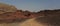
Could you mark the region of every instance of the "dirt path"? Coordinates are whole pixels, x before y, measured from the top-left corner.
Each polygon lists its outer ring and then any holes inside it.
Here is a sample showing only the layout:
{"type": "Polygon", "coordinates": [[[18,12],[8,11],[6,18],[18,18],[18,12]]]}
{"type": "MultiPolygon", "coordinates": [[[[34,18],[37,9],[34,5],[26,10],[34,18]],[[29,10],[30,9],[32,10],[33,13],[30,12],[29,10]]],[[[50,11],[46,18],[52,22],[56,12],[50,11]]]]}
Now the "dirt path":
{"type": "Polygon", "coordinates": [[[0,24],[0,26],[46,26],[38,23],[34,20],[36,18],[31,18],[33,19],[29,19],[24,22],[20,23],[14,23],[6,24],[4,23],[5,24],[0,24]]]}
{"type": "Polygon", "coordinates": [[[41,24],[40,24],[33,20],[35,19],[33,18],[31,19],[30,19],[20,24],[20,26],[46,26],[41,24]]]}

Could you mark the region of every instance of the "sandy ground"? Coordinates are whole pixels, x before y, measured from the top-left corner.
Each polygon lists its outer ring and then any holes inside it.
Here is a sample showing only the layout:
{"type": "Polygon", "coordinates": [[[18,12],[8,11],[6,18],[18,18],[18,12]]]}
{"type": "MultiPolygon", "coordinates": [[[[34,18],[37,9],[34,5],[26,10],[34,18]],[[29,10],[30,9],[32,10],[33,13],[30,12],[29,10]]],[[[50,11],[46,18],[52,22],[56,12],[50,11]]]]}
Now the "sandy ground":
{"type": "Polygon", "coordinates": [[[32,19],[27,20],[24,22],[19,25],[21,26],[48,26],[46,25],[40,24],[34,20],[36,18],[32,18],[32,19]]]}
{"type": "Polygon", "coordinates": [[[4,24],[0,24],[0,26],[18,26],[19,23],[2,23],[4,24]]]}
{"type": "Polygon", "coordinates": [[[7,23],[1,24],[0,25],[1,26],[46,26],[41,24],[40,24],[35,21],[34,22],[34,18],[30,19],[29,19],[24,22],[20,23],[11,23],[5,24],[7,23]]]}
{"type": "Polygon", "coordinates": [[[37,23],[33,20],[35,19],[30,19],[26,21],[19,25],[22,26],[39,26],[41,25],[37,23]]]}

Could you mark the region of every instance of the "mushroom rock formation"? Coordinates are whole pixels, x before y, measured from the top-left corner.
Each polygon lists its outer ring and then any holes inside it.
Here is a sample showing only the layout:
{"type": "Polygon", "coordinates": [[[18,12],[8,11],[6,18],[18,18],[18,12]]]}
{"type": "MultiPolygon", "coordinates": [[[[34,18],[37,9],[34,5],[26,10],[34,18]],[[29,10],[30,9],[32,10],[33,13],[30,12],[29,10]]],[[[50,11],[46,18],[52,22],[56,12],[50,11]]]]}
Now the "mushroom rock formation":
{"type": "Polygon", "coordinates": [[[0,14],[2,14],[6,12],[15,12],[17,10],[15,6],[6,4],[0,3],[0,14]]]}

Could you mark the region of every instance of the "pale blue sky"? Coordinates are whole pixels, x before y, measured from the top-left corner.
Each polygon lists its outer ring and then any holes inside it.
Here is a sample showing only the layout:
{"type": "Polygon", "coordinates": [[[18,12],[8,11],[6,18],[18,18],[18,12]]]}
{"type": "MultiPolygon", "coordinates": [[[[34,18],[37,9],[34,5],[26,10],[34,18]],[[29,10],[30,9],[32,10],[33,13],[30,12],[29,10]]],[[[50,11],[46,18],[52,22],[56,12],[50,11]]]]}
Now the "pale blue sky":
{"type": "Polygon", "coordinates": [[[60,0],[0,0],[1,3],[7,3],[13,5],[14,5],[19,9],[32,11],[37,11],[47,9],[60,9],[60,0]]]}

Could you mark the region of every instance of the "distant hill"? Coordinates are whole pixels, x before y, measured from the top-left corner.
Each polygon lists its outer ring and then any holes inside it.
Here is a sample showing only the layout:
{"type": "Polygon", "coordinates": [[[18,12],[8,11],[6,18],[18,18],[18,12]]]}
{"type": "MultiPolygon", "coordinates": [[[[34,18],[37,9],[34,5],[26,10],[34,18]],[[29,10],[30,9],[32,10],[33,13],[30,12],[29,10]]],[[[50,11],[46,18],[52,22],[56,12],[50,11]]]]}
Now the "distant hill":
{"type": "Polygon", "coordinates": [[[13,12],[17,10],[17,8],[15,6],[2,3],[0,3],[0,14],[2,14],[6,12],[13,12]]]}
{"type": "Polygon", "coordinates": [[[59,16],[60,14],[60,9],[55,9],[57,10],[46,10],[40,11],[40,13],[44,13],[44,15],[48,16],[48,15],[52,16],[56,15],[54,16],[59,16]]]}

